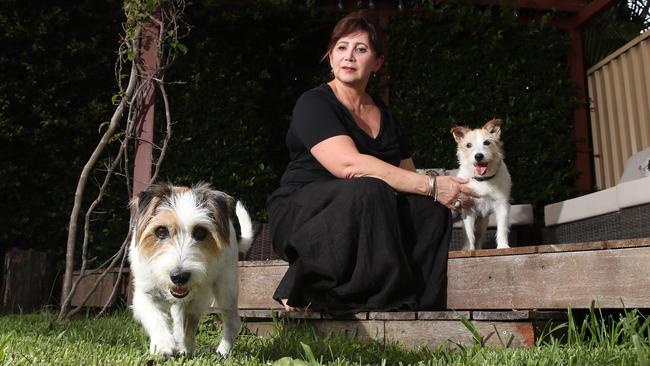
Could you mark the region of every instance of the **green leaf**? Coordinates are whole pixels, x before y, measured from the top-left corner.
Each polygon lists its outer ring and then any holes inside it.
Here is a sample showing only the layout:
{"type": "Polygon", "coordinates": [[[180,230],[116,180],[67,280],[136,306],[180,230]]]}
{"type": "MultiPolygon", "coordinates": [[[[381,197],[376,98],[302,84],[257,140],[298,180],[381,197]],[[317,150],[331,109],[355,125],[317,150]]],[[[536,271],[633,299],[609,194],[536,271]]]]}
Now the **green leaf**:
{"type": "Polygon", "coordinates": [[[320,364],[319,363],[316,359],[312,351],[310,346],[302,342],[300,342],[301,345],[304,351],[306,357],[309,362],[309,365],[313,366],[317,366],[320,364]]]}
{"type": "Polygon", "coordinates": [[[98,127],[98,133],[101,133],[103,128],[108,126],[110,123],[109,121],[105,121],[101,123],[98,127]]]}
{"type": "Polygon", "coordinates": [[[461,319],[460,320],[463,325],[471,332],[475,345],[482,346],[483,346],[483,342],[482,337],[480,333],[474,324],[469,321],[465,316],[461,315],[461,319]]]}
{"type": "Polygon", "coordinates": [[[294,359],[290,357],[286,356],[288,357],[283,357],[275,361],[272,365],[275,366],[305,366],[309,365],[308,363],[302,360],[298,359],[294,359]]]}
{"type": "Polygon", "coordinates": [[[185,45],[181,43],[177,43],[176,46],[176,47],[183,55],[187,54],[188,50],[186,46],[185,45]]]}

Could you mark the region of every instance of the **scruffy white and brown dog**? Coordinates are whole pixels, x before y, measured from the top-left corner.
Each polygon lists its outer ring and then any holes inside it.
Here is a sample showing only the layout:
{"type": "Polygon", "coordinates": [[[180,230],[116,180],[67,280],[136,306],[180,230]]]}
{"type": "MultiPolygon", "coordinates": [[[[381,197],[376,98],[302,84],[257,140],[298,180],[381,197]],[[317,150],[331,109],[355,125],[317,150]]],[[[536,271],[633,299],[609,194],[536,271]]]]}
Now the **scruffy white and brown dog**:
{"type": "Polygon", "coordinates": [[[468,185],[479,197],[475,199],[473,208],[462,209],[461,214],[466,239],[464,249],[474,250],[483,243],[489,222],[489,217],[491,213],[495,214],[497,226],[496,240],[498,248],[509,248],[508,244],[511,178],[503,158],[503,151],[501,139],[501,120],[495,119],[488,121],[481,129],[471,129],[461,126],[450,129],[457,143],[457,155],[459,162],[459,170],[457,176],[469,179],[468,185]]]}
{"type": "Polygon", "coordinates": [[[249,214],[241,203],[237,201],[235,211],[241,230],[241,237],[238,242],[230,213],[230,208],[234,200],[225,193],[211,189],[209,185],[202,183],[189,188],[162,184],[151,185],[134,201],[137,211],[129,251],[129,256],[133,281],[133,315],[143,326],[150,339],[150,353],[168,357],[177,354],[193,354],[195,347],[195,337],[199,322],[214,299],[221,312],[223,324],[222,335],[217,351],[225,357],[231,349],[240,326],[238,311],[238,252],[246,252],[253,239],[252,223],[249,214]]]}

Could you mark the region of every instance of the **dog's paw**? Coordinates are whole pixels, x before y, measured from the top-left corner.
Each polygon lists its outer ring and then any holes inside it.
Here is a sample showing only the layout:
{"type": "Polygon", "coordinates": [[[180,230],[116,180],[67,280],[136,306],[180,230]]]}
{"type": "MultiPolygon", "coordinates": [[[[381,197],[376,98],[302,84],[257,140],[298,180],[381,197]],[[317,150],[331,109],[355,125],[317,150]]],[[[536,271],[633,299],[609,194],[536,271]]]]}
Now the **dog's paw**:
{"type": "Polygon", "coordinates": [[[218,346],[217,348],[217,352],[223,357],[227,357],[232,347],[232,345],[228,342],[222,340],[218,346]]]}
{"type": "Polygon", "coordinates": [[[157,348],[150,354],[161,356],[164,358],[171,358],[175,356],[176,355],[176,351],[172,348],[157,348]]]}
{"type": "Polygon", "coordinates": [[[179,346],[178,351],[177,349],[176,353],[183,356],[192,357],[199,353],[200,352],[193,347],[189,346],[187,347],[183,346],[179,346]]]}
{"type": "Polygon", "coordinates": [[[474,244],[472,242],[472,244],[465,242],[461,248],[461,250],[467,250],[474,251],[476,248],[474,244]]]}
{"type": "Polygon", "coordinates": [[[168,342],[160,341],[154,342],[152,341],[150,345],[150,353],[154,355],[159,355],[165,358],[169,358],[174,356],[177,352],[174,342],[168,342]]]}

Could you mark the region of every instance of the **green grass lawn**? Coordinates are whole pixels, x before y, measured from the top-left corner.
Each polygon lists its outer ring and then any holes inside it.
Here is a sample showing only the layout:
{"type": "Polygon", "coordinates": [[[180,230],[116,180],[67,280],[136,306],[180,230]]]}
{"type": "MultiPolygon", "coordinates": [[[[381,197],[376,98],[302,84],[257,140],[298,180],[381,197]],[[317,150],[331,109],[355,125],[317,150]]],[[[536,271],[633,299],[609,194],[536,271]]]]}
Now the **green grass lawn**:
{"type": "Polygon", "coordinates": [[[197,342],[202,351],[195,357],[165,360],[147,355],[148,341],[140,326],[134,322],[128,312],[121,312],[95,320],[78,320],[59,322],[53,313],[0,316],[0,365],[193,365],[302,365],[323,364],[340,365],[359,364],[390,365],[394,364],[451,365],[650,365],[649,321],[634,310],[621,316],[603,317],[596,309],[582,322],[574,321],[570,313],[569,322],[564,325],[567,335],[560,340],[549,337],[532,348],[481,347],[479,340],[476,344],[453,349],[408,349],[397,344],[384,345],[378,342],[353,340],[340,335],[320,335],[307,325],[296,323],[278,327],[270,337],[240,334],[230,358],[224,359],[216,354],[215,349],[219,339],[219,330],[207,316],[203,320],[197,342]]]}

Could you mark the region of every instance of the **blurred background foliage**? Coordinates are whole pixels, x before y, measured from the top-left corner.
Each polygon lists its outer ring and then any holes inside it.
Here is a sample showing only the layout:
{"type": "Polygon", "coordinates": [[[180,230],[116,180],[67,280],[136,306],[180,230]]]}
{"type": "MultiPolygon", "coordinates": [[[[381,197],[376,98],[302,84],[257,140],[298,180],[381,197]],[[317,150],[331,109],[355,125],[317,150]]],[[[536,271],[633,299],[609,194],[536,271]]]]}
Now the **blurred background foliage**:
{"type": "Polygon", "coordinates": [[[414,147],[414,158],[418,166],[453,168],[457,167],[456,148],[450,129],[458,124],[477,129],[492,118],[503,119],[502,137],[504,141],[506,161],[513,178],[513,203],[530,203],[540,209],[544,203],[565,199],[574,193],[572,187],[576,174],[574,165],[575,147],[571,132],[573,111],[577,102],[572,81],[568,77],[567,57],[569,50],[568,38],[565,33],[547,25],[544,18],[539,21],[526,23],[520,21],[513,9],[494,7],[482,8],[446,2],[442,6],[419,17],[403,17],[391,24],[391,54],[396,57],[390,60],[389,71],[391,78],[391,103],[414,147]]]}
{"type": "MultiPolygon", "coordinates": [[[[513,202],[534,204],[539,214],[544,204],[573,196],[575,144],[571,137],[572,111],[577,102],[566,63],[569,46],[566,34],[553,28],[544,16],[533,22],[522,22],[515,9],[478,6],[472,2],[454,0],[446,1],[405,1],[408,10],[392,18],[387,28],[390,44],[387,67],[390,105],[410,138],[418,167],[456,167],[455,148],[449,129],[458,123],[477,128],[490,118],[503,118],[507,162],[514,181],[513,202]]],[[[288,158],[284,139],[296,98],[306,90],[328,80],[329,67],[320,62],[332,27],[342,13],[322,11],[317,1],[274,0],[242,2],[203,0],[189,5],[185,20],[193,27],[188,37],[182,40],[188,51],[166,74],[174,123],[172,142],[161,172],[160,179],[186,185],[202,180],[245,201],[258,221],[266,221],[266,197],[276,188],[288,158]]],[[[48,249],[62,260],[75,188],[82,168],[102,133],[100,125],[109,119],[114,109],[110,99],[115,92],[114,65],[123,15],[120,1],[7,0],[0,2],[0,158],[0,191],[2,195],[0,250],[10,247],[48,249]]],[[[93,217],[91,242],[99,261],[113,252],[127,234],[129,209],[123,176],[111,188],[98,213],[93,217]]],[[[639,29],[639,21],[618,8],[605,14],[604,27],[639,29]]],[[[99,170],[87,192],[90,199],[103,176],[99,170]]],[[[625,32],[616,44],[624,44],[639,33],[625,32]]],[[[162,111],[158,111],[157,136],[163,134],[162,111]]]]}
{"type": "Polygon", "coordinates": [[[650,28],[650,1],[646,0],[619,0],[616,5],[612,7],[586,25],[583,30],[585,62],[585,70],[593,66],[611,53],[638,36],[640,32],[650,28]]]}

